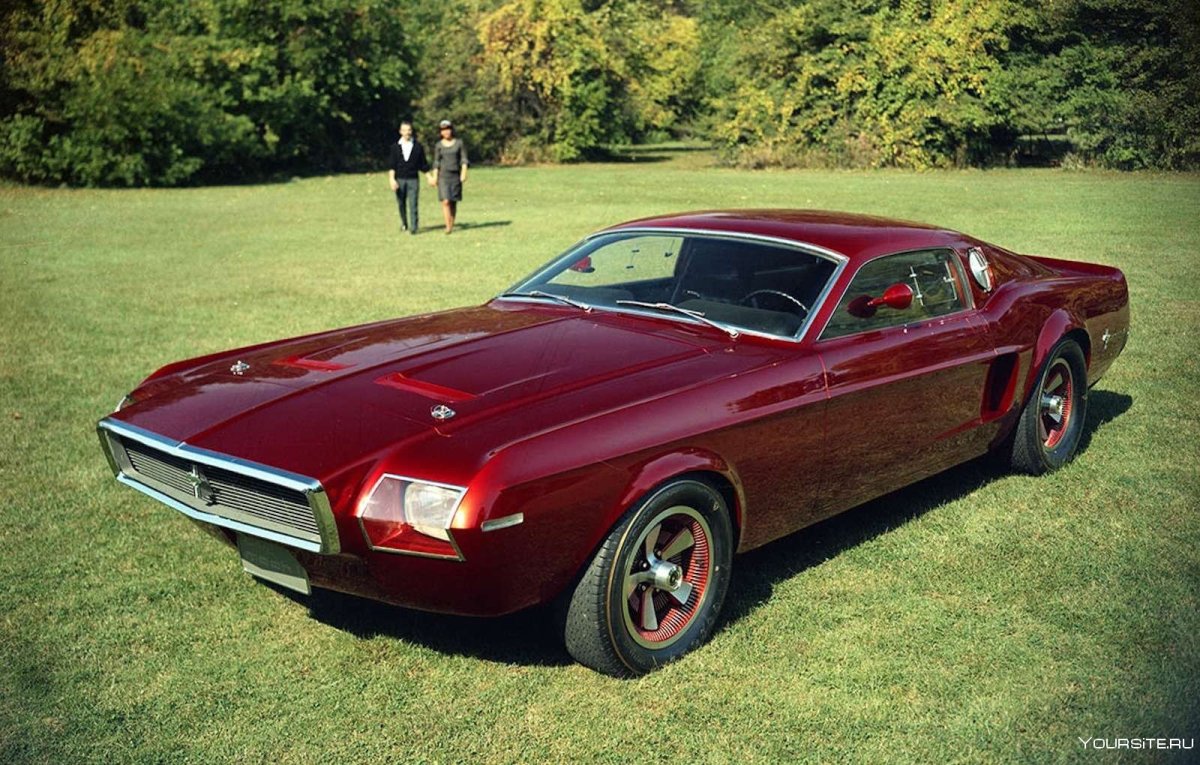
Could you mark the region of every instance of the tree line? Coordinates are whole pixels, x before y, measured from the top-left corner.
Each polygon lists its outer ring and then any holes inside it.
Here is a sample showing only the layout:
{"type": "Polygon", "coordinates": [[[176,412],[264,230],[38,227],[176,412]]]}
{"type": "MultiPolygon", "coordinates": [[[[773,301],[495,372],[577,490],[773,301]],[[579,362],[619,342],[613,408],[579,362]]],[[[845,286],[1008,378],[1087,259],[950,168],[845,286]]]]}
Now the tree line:
{"type": "Polygon", "coordinates": [[[173,185],[248,180],[294,172],[363,168],[377,163],[401,116],[414,115],[420,127],[447,115],[461,125],[476,157],[500,162],[571,161],[602,156],[616,146],[678,138],[710,140],[730,163],[746,166],[925,167],[1006,165],[1030,161],[1053,161],[1125,169],[1190,169],[1200,166],[1200,7],[1195,0],[452,0],[436,4],[394,0],[14,0],[0,12],[0,174],[24,182],[82,185],[173,185]]]}

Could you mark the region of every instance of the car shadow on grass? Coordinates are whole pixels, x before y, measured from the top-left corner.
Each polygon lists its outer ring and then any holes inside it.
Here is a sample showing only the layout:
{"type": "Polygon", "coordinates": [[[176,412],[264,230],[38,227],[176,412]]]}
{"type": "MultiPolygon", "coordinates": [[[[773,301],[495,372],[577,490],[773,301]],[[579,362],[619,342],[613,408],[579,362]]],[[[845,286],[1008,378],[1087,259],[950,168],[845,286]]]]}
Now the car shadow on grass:
{"type": "Polygon", "coordinates": [[[1091,389],[1088,394],[1087,401],[1087,414],[1079,445],[1077,451],[1078,455],[1084,453],[1090,445],[1093,434],[1102,426],[1122,415],[1132,407],[1133,399],[1129,395],[1102,390],[1091,389]]]}
{"type": "MultiPolygon", "coordinates": [[[[1011,473],[996,460],[987,457],[977,459],[845,512],[738,557],[718,630],[719,631],[751,614],[771,597],[775,585],[927,513],[932,509],[965,496],[1011,473]]],[[[447,654],[467,656],[501,663],[531,666],[560,666],[573,663],[562,643],[551,608],[539,607],[508,616],[488,619],[425,613],[339,593],[317,590],[307,599],[275,587],[280,593],[307,605],[314,620],[363,638],[387,636],[447,654]]],[[[1085,452],[1094,431],[1132,407],[1131,396],[1093,389],[1090,394],[1088,412],[1079,449],[1085,452]]]]}
{"type": "MultiPolygon", "coordinates": [[[[502,617],[480,618],[428,613],[386,604],[342,593],[316,589],[307,599],[295,598],[308,606],[311,617],[323,623],[362,638],[386,636],[408,643],[424,646],[441,653],[472,657],[501,663],[528,666],[563,666],[572,662],[558,635],[550,608],[538,607],[502,617]]],[[[282,594],[290,596],[286,590],[277,590],[282,594]]]]}
{"type": "MultiPolygon", "coordinates": [[[[964,497],[994,481],[1013,474],[997,457],[984,456],[858,506],[738,557],[735,566],[718,631],[740,620],[769,599],[776,583],[788,579],[917,518],[937,507],[964,497]]],[[[1088,396],[1088,408],[1077,454],[1085,453],[1095,430],[1132,408],[1132,398],[1128,395],[1093,389],[1088,396]]]]}

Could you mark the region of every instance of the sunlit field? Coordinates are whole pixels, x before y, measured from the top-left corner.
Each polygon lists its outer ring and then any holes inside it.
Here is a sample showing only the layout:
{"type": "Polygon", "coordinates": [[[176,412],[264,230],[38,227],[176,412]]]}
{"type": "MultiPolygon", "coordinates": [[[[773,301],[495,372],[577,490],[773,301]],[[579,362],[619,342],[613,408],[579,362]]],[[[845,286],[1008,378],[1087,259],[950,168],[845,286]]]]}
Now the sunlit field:
{"type": "Polygon", "coordinates": [[[713,168],[700,153],[679,152],[602,165],[472,169],[455,234],[443,235],[435,193],[423,190],[420,236],[403,235],[384,174],[307,178],[279,184],[180,190],[93,191],[0,187],[0,599],[0,762],[765,762],[1036,762],[1195,761],[1200,752],[1099,752],[1082,747],[1079,738],[1200,738],[1200,176],[1029,171],[899,172],[749,172],[713,168]],[[945,225],[1018,251],[1118,265],[1129,278],[1133,323],[1130,345],[1093,391],[1081,453],[1066,469],[1042,479],[1010,475],[984,462],[970,463],[736,559],[724,618],[708,645],[648,677],[624,682],[573,665],[540,610],[489,621],[423,614],[330,594],[294,599],[243,574],[236,555],[174,512],[113,481],[93,427],[140,378],[166,362],[268,339],[485,301],[582,236],[607,224],[660,212],[720,207],[801,207],[867,212],[945,225]]]}

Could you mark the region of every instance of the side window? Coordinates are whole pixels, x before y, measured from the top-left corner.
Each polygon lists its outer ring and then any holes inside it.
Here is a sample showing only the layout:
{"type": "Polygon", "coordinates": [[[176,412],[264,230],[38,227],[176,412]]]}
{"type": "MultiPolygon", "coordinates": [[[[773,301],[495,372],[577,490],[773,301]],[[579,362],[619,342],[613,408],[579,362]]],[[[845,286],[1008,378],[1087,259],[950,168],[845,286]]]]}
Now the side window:
{"type": "Polygon", "coordinates": [[[871,260],[860,268],[829,321],[821,337],[827,339],[872,330],[916,322],[960,311],[966,307],[963,291],[962,274],[952,251],[940,249],[901,253],[871,260]],[[882,305],[869,316],[860,311],[857,315],[850,310],[851,303],[863,295],[873,298],[881,296],[888,287],[901,282],[913,290],[912,304],[902,311],[882,305]]]}

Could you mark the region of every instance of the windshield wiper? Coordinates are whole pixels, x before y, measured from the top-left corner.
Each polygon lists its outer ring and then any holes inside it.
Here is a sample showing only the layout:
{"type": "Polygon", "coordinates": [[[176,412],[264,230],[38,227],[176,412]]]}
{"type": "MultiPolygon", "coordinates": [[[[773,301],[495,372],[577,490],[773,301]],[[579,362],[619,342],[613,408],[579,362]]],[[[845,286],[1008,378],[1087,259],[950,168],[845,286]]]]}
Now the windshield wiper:
{"type": "Polygon", "coordinates": [[[669,303],[661,302],[654,303],[634,300],[617,300],[616,304],[633,306],[677,313],[691,318],[727,333],[733,340],[740,336],[737,330],[708,318],[701,312],[680,307],[669,303]]]}
{"type": "Polygon", "coordinates": [[[498,297],[535,297],[551,299],[582,310],[590,312],[593,308],[593,306],[560,295],[539,290],[532,290],[525,292],[509,292],[503,293],[498,297]]]}

